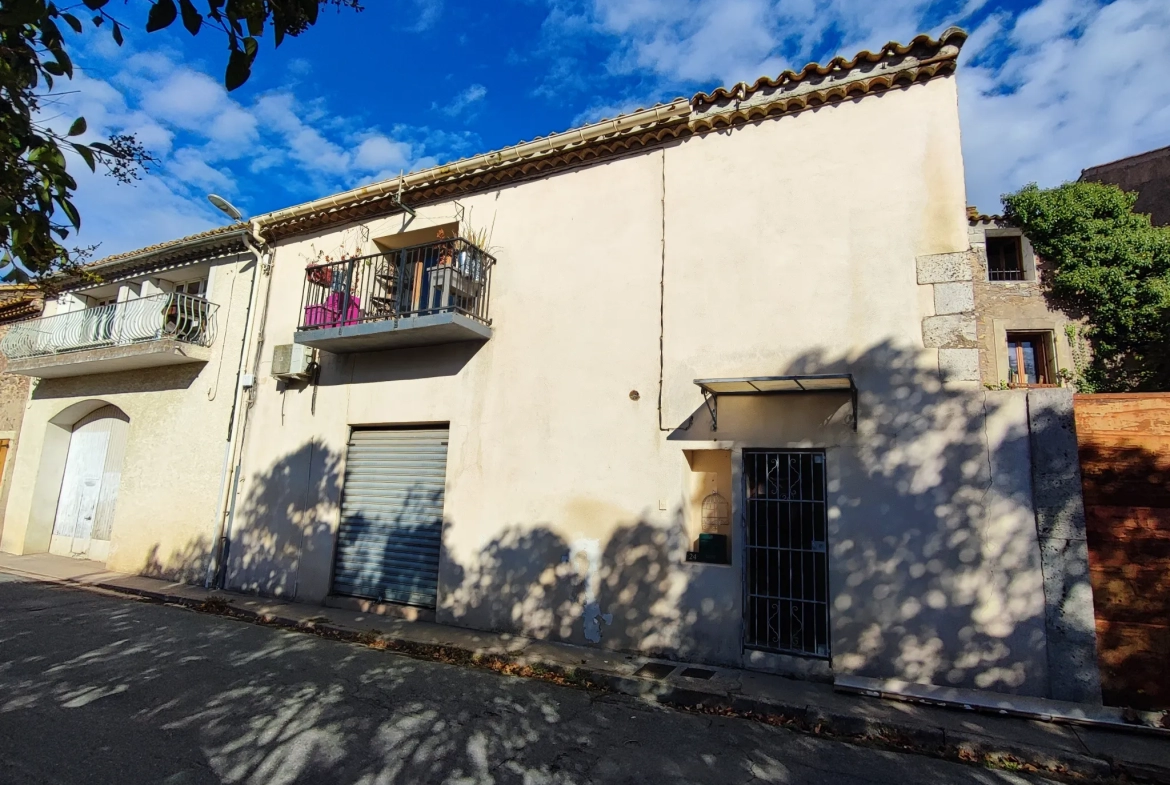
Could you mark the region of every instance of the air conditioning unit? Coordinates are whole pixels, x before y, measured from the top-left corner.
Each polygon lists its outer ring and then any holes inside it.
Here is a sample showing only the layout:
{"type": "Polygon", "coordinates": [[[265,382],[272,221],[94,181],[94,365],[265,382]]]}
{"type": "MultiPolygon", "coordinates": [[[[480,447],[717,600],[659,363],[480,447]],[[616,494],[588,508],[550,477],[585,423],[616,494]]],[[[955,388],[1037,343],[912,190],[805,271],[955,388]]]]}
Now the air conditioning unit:
{"type": "Polygon", "coordinates": [[[314,348],[299,344],[276,345],[273,350],[272,365],[272,376],[283,380],[300,379],[307,379],[311,374],[314,361],[314,348]]]}

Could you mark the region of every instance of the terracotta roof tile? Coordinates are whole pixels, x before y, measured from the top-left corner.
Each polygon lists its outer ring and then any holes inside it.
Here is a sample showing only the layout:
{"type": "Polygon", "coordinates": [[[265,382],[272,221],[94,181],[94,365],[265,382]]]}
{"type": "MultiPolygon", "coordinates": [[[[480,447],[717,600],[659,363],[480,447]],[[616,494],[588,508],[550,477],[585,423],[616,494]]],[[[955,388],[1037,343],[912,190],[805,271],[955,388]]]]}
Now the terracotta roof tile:
{"type": "Polygon", "coordinates": [[[88,271],[131,259],[162,254],[172,249],[197,241],[206,239],[211,240],[218,237],[231,235],[248,228],[248,223],[234,223],[227,226],[216,228],[184,237],[105,257],[84,266],[88,271]]]}
{"type": "Polygon", "coordinates": [[[953,27],[944,31],[937,40],[925,34],[918,35],[905,45],[893,41],[889,42],[876,53],[865,50],[858,53],[851,59],[838,56],[823,65],[811,62],[798,72],[787,70],[774,79],[765,75],[749,86],[742,82],[730,88],[719,87],[710,94],[699,92],[690,100],[694,107],[729,99],[743,100],[762,89],[772,89],[818,77],[850,71],[865,63],[871,64],[916,53],[928,56],[918,61],[920,65],[927,64],[931,55],[938,56],[951,60],[968,37],[966,32],[959,28],[953,27]],[[956,49],[953,53],[942,52],[949,47],[956,49]]]}

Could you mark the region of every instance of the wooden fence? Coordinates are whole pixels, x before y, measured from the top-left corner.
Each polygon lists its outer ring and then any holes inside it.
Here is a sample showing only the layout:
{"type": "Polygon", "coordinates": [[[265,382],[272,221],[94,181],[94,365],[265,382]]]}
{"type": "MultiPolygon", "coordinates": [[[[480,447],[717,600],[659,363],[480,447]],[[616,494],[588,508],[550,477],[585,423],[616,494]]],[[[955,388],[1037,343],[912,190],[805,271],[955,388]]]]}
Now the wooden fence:
{"type": "Polygon", "coordinates": [[[1091,585],[1093,589],[1103,696],[1107,704],[1149,709],[1170,707],[1170,393],[1076,395],[1074,405],[1086,516],[1091,585]]]}

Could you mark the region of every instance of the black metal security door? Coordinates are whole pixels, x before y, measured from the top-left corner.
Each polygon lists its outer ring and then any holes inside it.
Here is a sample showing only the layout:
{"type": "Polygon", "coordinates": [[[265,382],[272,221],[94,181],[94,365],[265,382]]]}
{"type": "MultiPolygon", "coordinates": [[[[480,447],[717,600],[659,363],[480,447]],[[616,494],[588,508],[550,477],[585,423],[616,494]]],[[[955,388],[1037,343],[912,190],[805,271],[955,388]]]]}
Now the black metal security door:
{"type": "Polygon", "coordinates": [[[829,641],[825,454],[819,451],[745,450],[743,455],[746,509],[746,544],[744,648],[827,658],[830,653],[829,641]]]}

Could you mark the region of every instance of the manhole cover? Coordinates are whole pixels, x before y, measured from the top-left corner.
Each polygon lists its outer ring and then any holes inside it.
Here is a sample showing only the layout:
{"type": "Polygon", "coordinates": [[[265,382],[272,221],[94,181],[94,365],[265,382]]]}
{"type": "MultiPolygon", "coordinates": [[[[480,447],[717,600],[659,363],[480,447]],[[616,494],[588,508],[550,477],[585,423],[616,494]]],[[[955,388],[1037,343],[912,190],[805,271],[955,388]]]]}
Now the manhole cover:
{"type": "Polygon", "coordinates": [[[684,677],[705,680],[711,679],[715,675],[714,671],[706,669],[690,667],[683,670],[680,675],[684,677]]]}

